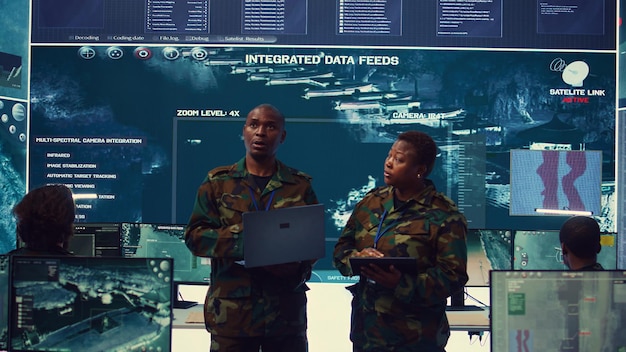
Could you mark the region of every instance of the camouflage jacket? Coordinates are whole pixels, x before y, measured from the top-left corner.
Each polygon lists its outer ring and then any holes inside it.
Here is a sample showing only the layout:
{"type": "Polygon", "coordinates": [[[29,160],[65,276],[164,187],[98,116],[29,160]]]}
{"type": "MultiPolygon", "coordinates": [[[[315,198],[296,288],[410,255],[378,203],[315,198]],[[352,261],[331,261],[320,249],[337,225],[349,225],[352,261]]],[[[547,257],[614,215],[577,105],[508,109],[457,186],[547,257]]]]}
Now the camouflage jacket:
{"type": "Polygon", "coordinates": [[[453,293],[462,288],[468,279],[467,271],[466,220],[451,199],[436,191],[432,182],[428,181],[428,188],[396,209],[394,208],[393,187],[387,186],[379,187],[371,191],[357,204],[334,249],[334,265],[344,276],[353,276],[348,258],[356,252],[368,247],[374,247],[374,240],[378,231],[383,233],[375,247],[386,256],[404,257],[409,256],[417,259],[418,275],[403,274],[397,287],[392,290],[363,280],[348,289],[353,293],[353,317],[351,335],[353,342],[365,350],[376,345],[391,351],[394,344],[404,345],[409,341],[419,342],[427,339],[442,347],[447,341],[449,328],[445,312],[446,299],[453,293]]]}
{"type": "Polygon", "coordinates": [[[277,161],[277,171],[262,191],[258,189],[245,167],[245,157],[233,165],[216,168],[210,171],[198,190],[194,207],[185,231],[185,243],[192,253],[198,256],[211,258],[211,280],[205,303],[205,322],[209,332],[226,336],[257,336],[290,333],[289,329],[303,331],[306,327],[306,299],[304,292],[308,289],[305,283],[311,276],[311,263],[301,263],[295,274],[288,277],[276,277],[263,268],[248,269],[239,263],[243,258],[243,237],[245,233],[242,224],[242,213],[251,211],[280,208],[318,203],[311,185],[311,177],[306,174],[277,161]],[[281,302],[294,301],[290,307],[279,307],[277,296],[282,297],[281,302]],[[295,316],[295,321],[285,321],[284,316],[295,316]]]}

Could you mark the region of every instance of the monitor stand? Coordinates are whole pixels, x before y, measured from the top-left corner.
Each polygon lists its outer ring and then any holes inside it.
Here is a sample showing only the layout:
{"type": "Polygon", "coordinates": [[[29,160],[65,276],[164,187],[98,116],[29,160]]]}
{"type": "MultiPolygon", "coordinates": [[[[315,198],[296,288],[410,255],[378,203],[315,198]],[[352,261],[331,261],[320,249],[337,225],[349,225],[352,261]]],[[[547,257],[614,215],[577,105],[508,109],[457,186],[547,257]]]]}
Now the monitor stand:
{"type": "Polygon", "coordinates": [[[446,306],[446,311],[481,311],[485,309],[475,305],[465,305],[465,288],[451,295],[450,305],[446,306]]]}
{"type": "Polygon", "coordinates": [[[176,298],[174,302],[174,309],[187,309],[197,305],[199,303],[194,301],[189,301],[183,300],[179,290],[179,284],[174,282],[174,286],[173,290],[176,297],[176,298]]]}

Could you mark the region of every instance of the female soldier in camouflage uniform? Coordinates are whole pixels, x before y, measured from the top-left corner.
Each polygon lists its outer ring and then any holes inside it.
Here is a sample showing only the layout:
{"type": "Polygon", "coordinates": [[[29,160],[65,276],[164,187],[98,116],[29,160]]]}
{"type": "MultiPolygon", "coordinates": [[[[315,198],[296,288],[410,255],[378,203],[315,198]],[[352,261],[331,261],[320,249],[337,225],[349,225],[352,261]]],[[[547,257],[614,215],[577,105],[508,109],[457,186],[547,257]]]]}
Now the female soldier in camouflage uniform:
{"type": "Polygon", "coordinates": [[[357,204],[334,249],[334,264],[343,275],[353,276],[349,261],[349,257],[415,257],[418,270],[418,275],[405,274],[392,266],[382,269],[374,265],[363,268],[360,281],[348,288],[353,295],[350,337],[355,351],[443,351],[450,333],[445,311],[448,297],[462,288],[468,279],[466,268],[467,258],[466,235],[467,226],[465,218],[450,199],[436,191],[434,184],[426,178],[433,168],[437,151],[436,143],[426,134],[415,131],[401,133],[391,148],[384,164],[384,178],[386,185],[372,190],[357,204]]]}

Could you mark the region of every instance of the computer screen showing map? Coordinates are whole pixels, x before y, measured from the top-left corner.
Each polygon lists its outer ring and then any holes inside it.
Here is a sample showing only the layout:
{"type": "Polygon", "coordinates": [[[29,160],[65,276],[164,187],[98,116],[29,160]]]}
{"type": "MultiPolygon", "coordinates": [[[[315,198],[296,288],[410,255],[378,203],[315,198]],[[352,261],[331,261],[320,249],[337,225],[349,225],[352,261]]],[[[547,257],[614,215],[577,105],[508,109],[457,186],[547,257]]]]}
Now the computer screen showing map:
{"type": "Polygon", "coordinates": [[[626,271],[491,271],[491,320],[491,350],[501,352],[514,351],[626,351],[626,337],[623,328],[626,323],[626,271]]]}
{"type": "Polygon", "coordinates": [[[467,235],[467,245],[468,253],[467,270],[469,279],[465,286],[489,286],[489,270],[508,270],[512,268],[512,230],[498,229],[469,229],[467,235]]]}
{"type": "MultiPolygon", "coordinates": [[[[559,230],[516,230],[514,237],[514,254],[513,269],[526,270],[563,270],[568,269],[563,262],[560,240],[559,239],[559,230]]],[[[603,232],[601,235],[601,250],[597,257],[597,261],[606,269],[617,269],[617,248],[616,246],[617,234],[612,232],[603,232]]]]}
{"type": "Polygon", "coordinates": [[[14,351],[147,351],[168,351],[171,347],[172,296],[172,260],[163,258],[83,257],[74,256],[54,257],[30,257],[12,256],[11,261],[10,302],[11,309],[9,350],[14,351]]]}
{"type": "Polygon", "coordinates": [[[129,257],[147,257],[170,258],[174,259],[174,280],[176,283],[208,285],[210,278],[210,259],[194,256],[186,246],[184,240],[184,225],[168,224],[126,223],[122,223],[121,227],[122,231],[122,247],[124,256],[129,257]]]}

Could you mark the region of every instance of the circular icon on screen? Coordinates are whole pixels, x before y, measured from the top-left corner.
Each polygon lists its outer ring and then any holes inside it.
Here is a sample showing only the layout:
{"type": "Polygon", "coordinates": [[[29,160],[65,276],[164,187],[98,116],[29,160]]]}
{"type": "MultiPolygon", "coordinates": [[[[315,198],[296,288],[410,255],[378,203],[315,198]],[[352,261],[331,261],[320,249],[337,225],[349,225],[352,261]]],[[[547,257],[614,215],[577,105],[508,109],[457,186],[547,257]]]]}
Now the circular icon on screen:
{"type": "Polygon", "coordinates": [[[137,59],[146,60],[151,58],[152,57],[152,53],[151,50],[145,47],[137,47],[134,51],[134,55],[137,59]]]}
{"type": "Polygon", "coordinates": [[[199,61],[205,60],[208,56],[208,52],[203,48],[199,47],[196,47],[191,50],[190,54],[193,59],[199,61]]]}
{"type": "Polygon", "coordinates": [[[562,78],[564,82],[574,87],[583,87],[583,82],[587,77],[589,73],[589,66],[583,61],[574,61],[566,66],[563,70],[562,74],[562,78]]]}
{"type": "Polygon", "coordinates": [[[84,47],[79,48],[78,53],[79,57],[83,58],[84,59],[89,60],[95,57],[97,55],[96,54],[95,50],[91,47],[87,46],[82,46],[84,47]]]}
{"type": "Polygon", "coordinates": [[[171,47],[167,47],[163,49],[162,53],[164,57],[168,60],[175,60],[180,56],[180,52],[175,48],[171,47]]]}
{"type": "Polygon", "coordinates": [[[112,59],[117,60],[122,58],[124,54],[122,49],[118,47],[108,47],[106,51],[107,56],[112,59]]]}
{"type": "Polygon", "coordinates": [[[16,103],[12,108],[12,115],[15,120],[20,122],[25,120],[26,116],[26,110],[25,106],[19,103],[16,103]]]}

